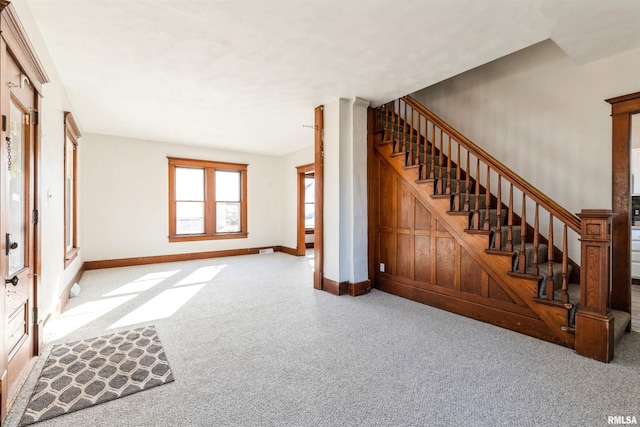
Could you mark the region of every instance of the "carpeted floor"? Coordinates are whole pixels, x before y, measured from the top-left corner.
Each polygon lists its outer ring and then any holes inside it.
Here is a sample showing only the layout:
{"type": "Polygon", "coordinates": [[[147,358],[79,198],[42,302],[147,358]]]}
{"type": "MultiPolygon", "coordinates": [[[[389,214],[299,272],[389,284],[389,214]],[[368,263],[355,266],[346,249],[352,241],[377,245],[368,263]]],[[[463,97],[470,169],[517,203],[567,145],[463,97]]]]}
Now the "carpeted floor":
{"type": "MultiPolygon", "coordinates": [[[[607,426],[609,416],[640,416],[640,333],[627,334],[617,348],[613,363],[605,364],[575,355],[574,351],[374,290],[365,297],[335,296],[312,289],[310,259],[279,253],[85,272],[80,297],[72,299],[51,338],[60,342],[86,338],[154,323],[177,381],[172,383],[40,423],[44,426],[374,426],[607,426]]],[[[30,375],[4,425],[16,426],[35,384],[37,374],[30,375]]],[[[39,372],[44,361],[40,360],[34,371],[39,372]]]]}

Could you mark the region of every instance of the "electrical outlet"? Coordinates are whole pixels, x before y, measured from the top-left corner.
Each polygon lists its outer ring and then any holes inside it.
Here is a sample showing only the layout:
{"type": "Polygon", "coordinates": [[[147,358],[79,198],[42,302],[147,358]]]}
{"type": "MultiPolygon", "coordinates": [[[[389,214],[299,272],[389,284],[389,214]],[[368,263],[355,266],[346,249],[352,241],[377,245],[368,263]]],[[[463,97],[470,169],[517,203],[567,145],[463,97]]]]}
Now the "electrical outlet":
{"type": "Polygon", "coordinates": [[[634,211],[633,215],[636,216],[640,216],[640,209],[634,209],[634,211]]]}
{"type": "Polygon", "coordinates": [[[385,272],[385,265],[384,263],[380,263],[380,272],[385,272]]]}

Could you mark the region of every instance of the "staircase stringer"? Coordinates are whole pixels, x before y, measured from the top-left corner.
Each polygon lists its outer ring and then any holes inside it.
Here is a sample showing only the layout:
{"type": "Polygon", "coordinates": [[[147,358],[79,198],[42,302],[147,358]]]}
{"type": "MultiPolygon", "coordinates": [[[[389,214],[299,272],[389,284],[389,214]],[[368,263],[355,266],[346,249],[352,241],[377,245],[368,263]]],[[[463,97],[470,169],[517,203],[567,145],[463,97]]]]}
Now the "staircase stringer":
{"type": "Polygon", "coordinates": [[[419,200],[453,237],[493,279],[500,288],[516,302],[520,302],[534,312],[547,327],[547,336],[543,338],[574,349],[574,335],[561,329],[567,322],[567,308],[560,306],[540,304],[534,300],[538,295],[538,286],[536,282],[529,279],[507,275],[512,269],[512,262],[509,257],[499,256],[486,253],[487,243],[487,236],[483,234],[468,233],[468,219],[464,216],[450,215],[450,202],[447,198],[432,197],[425,186],[417,183],[417,172],[413,169],[406,169],[402,158],[398,156],[392,156],[393,150],[389,144],[376,145],[376,154],[393,169],[397,175],[401,177],[414,196],[419,200]]]}

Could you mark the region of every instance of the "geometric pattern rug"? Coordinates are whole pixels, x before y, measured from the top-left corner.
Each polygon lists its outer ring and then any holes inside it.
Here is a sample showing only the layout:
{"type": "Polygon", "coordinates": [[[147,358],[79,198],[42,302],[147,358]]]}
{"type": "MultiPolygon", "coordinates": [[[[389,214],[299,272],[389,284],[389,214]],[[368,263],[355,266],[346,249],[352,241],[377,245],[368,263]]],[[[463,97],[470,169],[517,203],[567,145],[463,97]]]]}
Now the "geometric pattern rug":
{"type": "Polygon", "coordinates": [[[164,350],[153,325],[84,340],[55,345],[52,349],[42,371],[30,400],[19,425],[24,426],[72,412],[174,381],[164,350]]]}

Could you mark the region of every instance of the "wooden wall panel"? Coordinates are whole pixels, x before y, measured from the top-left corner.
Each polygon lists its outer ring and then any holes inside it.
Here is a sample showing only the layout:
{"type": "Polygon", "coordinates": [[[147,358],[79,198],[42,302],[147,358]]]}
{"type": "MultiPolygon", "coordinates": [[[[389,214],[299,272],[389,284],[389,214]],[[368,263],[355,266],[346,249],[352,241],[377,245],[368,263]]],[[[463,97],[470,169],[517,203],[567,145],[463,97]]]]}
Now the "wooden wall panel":
{"type": "Polygon", "coordinates": [[[485,284],[488,280],[488,276],[476,261],[461,247],[460,264],[460,291],[482,296],[483,296],[483,289],[487,287],[485,284]]]}
{"type": "Polygon", "coordinates": [[[415,263],[414,268],[415,276],[415,280],[420,282],[429,283],[431,282],[431,264],[433,261],[430,255],[431,249],[431,235],[416,235],[414,239],[414,255],[415,263]]]}
{"type": "Polygon", "coordinates": [[[414,271],[413,266],[414,262],[413,241],[413,236],[409,234],[397,234],[397,242],[396,275],[400,277],[412,280],[414,279],[414,271]]]}
{"type": "Polygon", "coordinates": [[[412,229],[411,219],[412,217],[411,212],[413,204],[414,198],[412,194],[408,190],[405,186],[398,182],[397,189],[397,195],[398,199],[397,204],[397,228],[407,230],[412,229]]]}
{"type": "Polygon", "coordinates": [[[385,272],[388,274],[395,274],[394,263],[395,265],[395,251],[396,246],[395,243],[395,235],[391,232],[380,232],[379,259],[379,263],[385,263],[385,272]]]}
{"type": "Polygon", "coordinates": [[[415,205],[415,215],[414,230],[431,230],[431,215],[425,207],[421,203],[416,200],[415,205]]]}
{"type": "Polygon", "coordinates": [[[395,203],[388,202],[394,200],[394,189],[396,182],[396,178],[391,174],[387,168],[381,168],[380,173],[380,227],[393,227],[394,225],[395,203]]]}
{"type": "Polygon", "coordinates": [[[440,286],[454,289],[455,261],[455,254],[454,239],[448,238],[436,237],[436,284],[440,286]]]}
{"type": "Polygon", "coordinates": [[[514,302],[502,289],[490,276],[489,279],[489,298],[511,303],[515,304],[514,302]]]}

